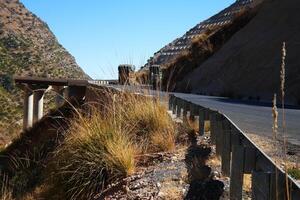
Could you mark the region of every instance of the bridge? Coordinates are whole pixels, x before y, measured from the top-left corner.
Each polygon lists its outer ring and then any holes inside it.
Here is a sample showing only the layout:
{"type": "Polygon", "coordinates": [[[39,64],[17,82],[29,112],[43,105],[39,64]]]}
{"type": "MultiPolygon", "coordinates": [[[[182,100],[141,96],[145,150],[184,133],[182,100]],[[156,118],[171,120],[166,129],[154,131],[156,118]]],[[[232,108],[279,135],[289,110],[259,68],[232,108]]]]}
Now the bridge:
{"type": "Polygon", "coordinates": [[[17,86],[24,91],[23,108],[23,130],[30,128],[35,123],[43,117],[44,95],[48,90],[54,90],[56,94],[56,105],[58,106],[62,105],[64,101],[68,101],[72,98],[79,99],[83,98],[85,95],[86,86],[90,83],[86,80],[61,79],[38,78],[36,77],[15,77],[14,79],[17,86]]]}
{"type": "MultiPolygon", "coordinates": [[[[204,135],[203,125],[205,121],[210,121],[211,125],[211,136],[212,144],[216,146],[216,150],[221,159],[223,175],[230,177],[230,191],[231,199],[242,199],[242,190],[243,182],[242,178],[244,174],[252,174],[252,195],[253,199],[274,199],[274,189],[275,180],[278,180],[280,199],[285,199],[284,188],[287,180],[291,191],[292,199],[300,199],[300,186],[294,179],[289,176],[285,180],[285,173],[258,147],[247,136],[245,132],[249,132],[264,135],[271,135],[272,119],[270,104],[264,103],[255,103],[239,101],[234,101],[226,98],[205,96],[192,94],[172,93],[169,99],[169,108],[177,117],[186,118],[188,115],[193,118],[198,115],[200,134],[204,135]],[[273,177],[277,174],[278,177],[273,177]]],[[[98,87],[104,85],[93,81],[62,79],[28,78],[30,77],[16,77],[15,81],[24,91],[24,128],[32,127],[32,123],[37,123],[43,114],[43,96],[48,90],[52,89],[56,91],[58,96],[57,99],[63,101],[74,98],[78,100],[85,100],[87,95],[87,87],[98,87]]],[[[288,107],[286,110],[289,141],[296,145],[300,144],[299,134],[300,126],[296,119],[300,119],[300,110],[295,107],[288,107]]],[[[110,85],[104,87],[120,90],[127,90],[131,92],[151,95],[154,96],[158,95],[163,98],[170,94],[131,86],[124,86],[110,85]]],[[[60,105],[58,100],[58,106],[60,105]]]]}

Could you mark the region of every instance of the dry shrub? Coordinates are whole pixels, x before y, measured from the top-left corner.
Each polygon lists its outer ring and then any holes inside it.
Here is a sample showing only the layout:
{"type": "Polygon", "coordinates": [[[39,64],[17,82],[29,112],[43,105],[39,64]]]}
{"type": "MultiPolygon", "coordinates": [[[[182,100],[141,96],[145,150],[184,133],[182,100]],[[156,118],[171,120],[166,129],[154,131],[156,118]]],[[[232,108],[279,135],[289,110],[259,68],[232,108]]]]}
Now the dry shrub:
{"type": "Polygon", "coordinates": [[[73,124],[65,141],[58,149],[53,160],[54,164],[52,165],[54,168],[53,172],[59,175],[57,180],[53,180],[55,184],[64,188],[66,192],[66,198],[71,199],[80,199],[84,198],[91,199],[98,192],[109,182],[113,182],[120,178],[125,177],[133,173],[135,168],[135,162],[134,158],[136,154],[136,148],[128,134],[128,130],[120,128],[114,124],[113,120],[104,118],[98,114],[94,113],[90,118],[81,117],[76,121],[73,124]]]}
{"type": "Polygon", "coordinates": [[[154,100],[150,99],[140,99],[134,98],[135,103],[130,105],[133,107],[129,106],[126,118],[126,122],[129,126],[133,127],[133,134],[138,138],[140,138],[148,143],[147,149],[143,150],[149,152],[164,151],[170,151],[174,150],[175,146],[175,126],[171,118],[167,113],[167,109],[158,102],[154,100]]]}
{"type": "Polygon", "coordinates": [[[167,113],[166,108],[162,106],[155,100],[148,98],[125,93],[113,93],[110,102],[101,102],[105,107],[89,109],[89,114],[85,116],[79,114],[77,120],[74,120],[72,125],[68,132],[64,141],[58,148],[55,153],[51,163],[48,168],[49,177],[55,177],[48,182],[53,185],[52,191],[63,190],[62,194],[64,199],[92,199],[94,195],[101,192],[107,184],[114,182],[134,173],[137,162],[135,158],[140,157],[142,153],[173,150],[175,147],[175,127],[173,122],[167,113]]]}

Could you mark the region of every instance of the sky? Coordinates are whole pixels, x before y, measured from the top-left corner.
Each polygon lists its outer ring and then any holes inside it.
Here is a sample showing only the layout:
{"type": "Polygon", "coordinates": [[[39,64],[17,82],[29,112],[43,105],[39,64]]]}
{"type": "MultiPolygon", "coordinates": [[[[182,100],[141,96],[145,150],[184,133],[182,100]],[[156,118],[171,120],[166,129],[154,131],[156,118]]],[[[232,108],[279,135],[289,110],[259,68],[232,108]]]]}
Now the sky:
{"type": "Polygon", "coordinates": [[[59,41],[75,58],[77,62],[88,75],[95,79],[108,79],[117,78],[117,68],[119,64],[134,64],[137,69],[141,66],[145,64],[148,58],[161,48],[186,32],[200,22],[206,19],[220,11],[234,2],[236,0],[20,0],[26,7],[46,22],[59,41]]]}

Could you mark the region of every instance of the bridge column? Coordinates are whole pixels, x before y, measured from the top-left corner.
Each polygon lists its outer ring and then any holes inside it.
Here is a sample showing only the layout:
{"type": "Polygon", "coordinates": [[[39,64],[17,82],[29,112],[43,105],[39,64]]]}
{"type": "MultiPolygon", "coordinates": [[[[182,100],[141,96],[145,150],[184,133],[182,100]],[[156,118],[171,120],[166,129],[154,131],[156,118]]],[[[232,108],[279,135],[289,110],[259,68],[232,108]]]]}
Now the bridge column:
{"type": "Polygon", "coordinates": [[[43,117],[43,102],[45,101],[43,101],[45,90],[46,89],[38,89],[33,92],[34,96],[33,94],[33,123],[37,122],[39,120],[43,117]]]}
{"type": "Polygon", "coordinates": [[[30,88],[26,87],[24,87],[24,95],[23,116],[23,128],[24,130],[31,127],[33,123],[33,92],[30,88]]]}

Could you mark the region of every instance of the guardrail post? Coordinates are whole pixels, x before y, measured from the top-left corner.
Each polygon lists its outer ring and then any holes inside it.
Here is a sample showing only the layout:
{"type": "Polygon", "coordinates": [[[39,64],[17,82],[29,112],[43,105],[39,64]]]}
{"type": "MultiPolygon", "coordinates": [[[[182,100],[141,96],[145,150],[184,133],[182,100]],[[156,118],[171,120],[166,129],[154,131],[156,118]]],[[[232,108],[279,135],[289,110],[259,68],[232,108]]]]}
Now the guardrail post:
{"type": "Polygon", "coordinates": [[[182,102],[183,100],[178,98],[177,101],[177,117],[180,118],[181,116],[182,102]]]}
{"type": "Polygon", "coordinates": [[[221,158],[221,163],[222,174],[229,177],[230,175],[230,169],[231,151],[231,129],[230,122],[226,119],[225,119],[222,124],[223,126],[223,139],[222,143],[223,143],[222,147],[221,158]]]}
{"type": "Polygon", "coordinates": [[[175,95],[173,98],[172,110],[172,114],[174,114],[175,116],[176,112],[177,99],[178,99],[175,95]]]}
{"type": "Polygon", "coordinates": [[[199,113],[199,135],[203,136],[205,133],[205,112],[204,108],[201,107],[197,109],[200,111],[198,111],[199,113]]]}
{"type": "Polygon", "coordinates": [[[246,147],[244,147],[245,158],[244,163],[244,173],[248,174],[252,174],[250,173],[255,169],[256,161],[256,149],[254,147],[248,146],[246,147]]]}
{"type": "Polygon", "coordinates": [[[217,116],[216,125],[216,155],[220,156],[221,154],[223,141],[223,137],[222,122],[224,120],[222,115],[220,114],[215,115],[217,116]]]}
{"type": "Polygon", "coordinates": [[[275,199],[274,193],[275,194],[276,193],[275,189],[274,178],[275,176],[273,172],[267,172],[257,171],[253,171],[252,174],[252,199],[255,200],[268,200],[275,199]]]}
{"type": "Polygon", "coordinates": [[[194,121],[195,119],[195,104],[191,102],[190,101],[189,107],[190,105],[190,116],[189,117],[191,121],[194,121]]]}
{"type": "Polygon", "coordinates": [[[242,136],[241,138],[242,133],[237,129],[234,127],[233,127],[231,131],[231,153],[233,150],[233,146],[236,145],[242,145],[242,136]]]}
{"type": "Polygon", "coordinates": [[[186,122],[187,121],[187,117],[188,107],[189,102],[185,100],[183,100],[183,121],[186,122]]]}
{"type": "Polygon", "coordinates": [[[210,134],[211,144],[215,145],[216,143],[216,112],[210,112],[209,118],[210,122],[210,134]]]}
{"type": "Polygon", "coordinates": [[[171,94],[169,96],[169,103],[168,107],[169,105],[169,110],[172,110],[173,104],[174,96],[175,95],[171,94]]]}
{"type": "Polygon", "coordinates": [[[241,145],[233,145],[232,148],[232,160],[231,164],[230,189],[230,199],[233,200],[242,200],[243,182],[243,178],[244,158],[244,147],[241,145]]]}

